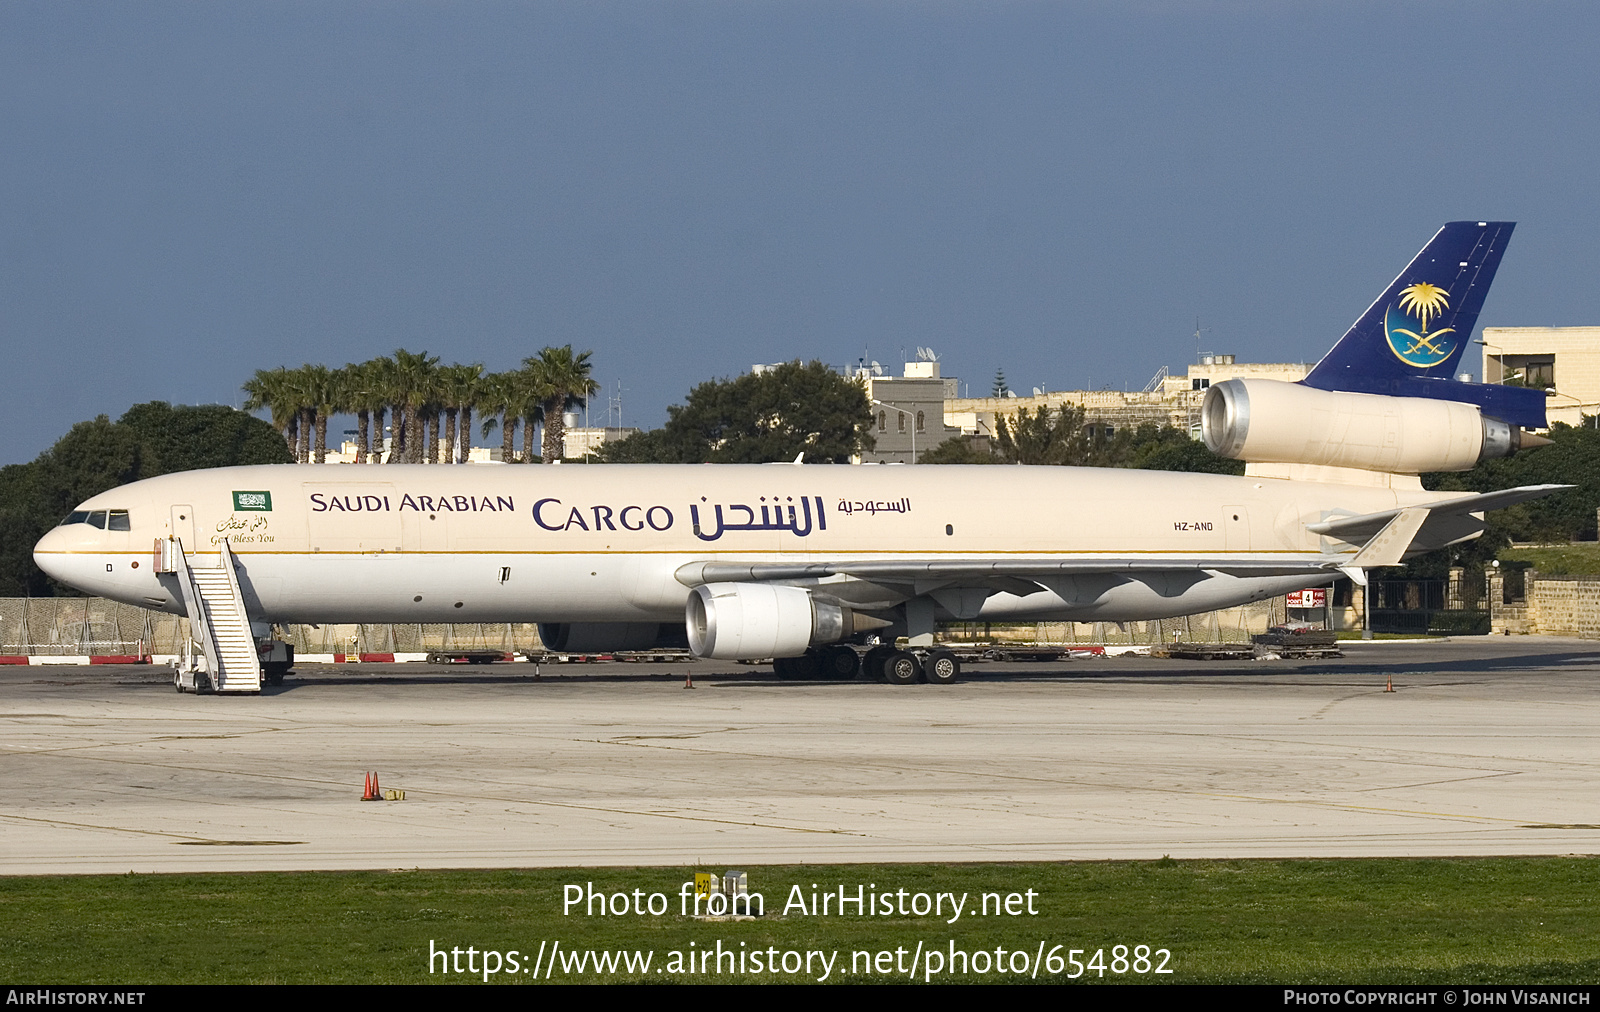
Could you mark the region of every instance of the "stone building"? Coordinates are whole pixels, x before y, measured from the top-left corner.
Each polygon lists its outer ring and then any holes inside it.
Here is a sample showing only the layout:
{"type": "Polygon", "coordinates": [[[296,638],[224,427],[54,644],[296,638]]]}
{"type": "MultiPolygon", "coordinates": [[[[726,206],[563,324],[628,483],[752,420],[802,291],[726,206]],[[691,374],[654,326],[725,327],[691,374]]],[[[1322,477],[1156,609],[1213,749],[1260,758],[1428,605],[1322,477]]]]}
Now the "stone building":
{"type": "Polygon", "coordinates": [[[1199,437],[1200,406],[1210,385],[1232,378],[1255,378],[1294,382],[1304,378],[1312,366],[1304,363],[1237,363],[1233,355],[1207,355],[1181,375],[1171,375],[1164,367],[1142,391],[1087,390],[1047,392],[1025,397],[951,398],[945,402],[945,425],[970,435],[994,435],[996,417],[1013,417],[1021,410],[1057,409],[1064,404],[1083,407],[1086,425],[1105,427],[1108,435],[1122,428],[1150,422],[1174,427],[1199,437]]]}
{"type": "Polygon", "coordinates": [[[948,423],[948,405],[959,389],[957,379],[940,377],[940,363],[932,360],[905,363],[903,376],[886,376],[866,369],[858,370],[857,377],[866,385],[876,421],[872,429],[875,446],[862,454],[862,463],[915,463],[917,454],[930,450],[963,431],[948,423]]]}
{"type": "Polygon", "coordinates": [[[1485,383],[1511,383],[1544,389],[1547,394],[1547,414],[1551,423],[1560,422],[1575,426],[1582,425],[1584,416],[1600,415],[1600,327],[1485,327],[1482,332],[1483,357],[1482,378],[1485,383]]]}

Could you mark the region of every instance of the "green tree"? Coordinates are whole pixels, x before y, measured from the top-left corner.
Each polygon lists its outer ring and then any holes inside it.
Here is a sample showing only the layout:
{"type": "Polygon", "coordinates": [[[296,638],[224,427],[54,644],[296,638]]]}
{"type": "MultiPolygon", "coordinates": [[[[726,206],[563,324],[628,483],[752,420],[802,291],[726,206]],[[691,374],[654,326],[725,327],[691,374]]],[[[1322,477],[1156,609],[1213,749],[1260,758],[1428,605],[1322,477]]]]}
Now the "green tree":
{"type": "Polygon", "coordinates": [[[918,464],[997,464],[1006,463],[1005,459],[988,448],[979,446],[973,437],[962,435],[949,438],[931,450],[920,453],[918,460],[918,464]]]}
{"type": "Polygon", "coordinates": [[[560,460],[564,455],[564,412],[570,408],[584,406],[587,398],[599,390],[599,386],[591,377],[590,351],[575,354],[571,344],[559,348],[546,347],[535,357],[524,361],[543,420],[542,458],[546,462],[560,460]]]}
{"type": "Polygon", "coordinates": [[[807,461],[844,463],[874,444],[870,433],[873,417],[865,388],[815,360],[807,365],[795,360],[761,373],[705,382],[693,388],[685,404],[669,407],[669,419],[664,428],[636,435],[604,447],[600,457],[609,462],[716,463],[755,463],[792,460],[803,452],[807,461]]]}
{"type": "Polygon", "coordinates": [[[471,446],[472,412],[479,403],[484,381],[484,366],[480,363],[470,364],[454,364],[440,369],[440,390],[446,416],[445,441],[445,459],[447,463],[466,462],[471,446]]]}
{"type": "Polygon", "coordinates": [[[174,407],[162,402],[136,405],[114,423],[104,416],[74,426],[61,440],[30,463],[0,468],[0,596],[49,596],[56,593],[77,593],[53,584],[32,562],[32,548],[39,538],[81,501],[119,485],[173,471],[242,464],[293,462],[294,456],[279,431],[266,422],[225,406],[174,407]]]}
{"type": "Polygon", "coordinates": [[[1552,445],[1522,451],[1512,457],[1485,461],[1469,471],[1432,473],[1422,476],[1425,489],[1477,493],[1528,485],[1564,484],[1576,487],[1547,497],[1486,514],[1486,531],[1480,538],[1421,556],[1406,565],[1406,575],[1414,577],[1442,577],[1452,565],[1468,569],[1467,587],[1475,589],[1482,585],[1484,567],[1512,542],[1561,542],[1596,539],[1596,510],[1600,505],[1600,431],[1588,426],[1573,427],[1558,423],[1547,433],[1552,445]]]}
{"type": "Polygon", "coordinates": [[[285,463],[293,461],[283,441],[262,421],[225,405],[173,406],[163,401],[132,406],[115,424],[132,429],[144,455],[137,476],[141,478],[163,473],[230,466],[245,463],[285,463]]]}
{"type": "Polygon", "coordinates": [[[295,449],[298,440],[299,404],[293,391],[287,369],[283,367],[270,370],[257,370],[253,377],[242,386],[247,396],[244,410],[251,412],[264,409],[269,410],[273,427],[280,431],[291,451],[295,449]]]}
{"type": "Polygon", "coordinates": [[[422,424],[425,409],[435,398],[434,389],[439,361],[438,356],[429,356],[426,351],[414,353],[398,348],[393,355],[394,368],[390,378],[390,392],[394,400],[396,422],[393,426],[398,435],[388,462],[422,463],[426,441],[422,424]]]}
{"type": "Polygon", "coordinates": [[[1201,441],[1193,438],[1187,433],[1171,426],[1157,426],[1152,423],[1143,423],[1133,434],[1129,444],[1126,459],[1113,465],[1154,470],[1242,475],[1245,467],[1244,462],[1223,457],[1214,453],[1201,441]]]}
{"type": "Polygon", "coordinates": [[[1026,408],[1020,409],[1014,418],[996,417],[996,443],[1003,457],[1010,463],[1046,465],[1080,465],[1086,463],[1089,445],[1085,432],[1084,410],[1078,405],[1062,404],[1053,413],[1047,405],[1032,411],[1026,408]]]}

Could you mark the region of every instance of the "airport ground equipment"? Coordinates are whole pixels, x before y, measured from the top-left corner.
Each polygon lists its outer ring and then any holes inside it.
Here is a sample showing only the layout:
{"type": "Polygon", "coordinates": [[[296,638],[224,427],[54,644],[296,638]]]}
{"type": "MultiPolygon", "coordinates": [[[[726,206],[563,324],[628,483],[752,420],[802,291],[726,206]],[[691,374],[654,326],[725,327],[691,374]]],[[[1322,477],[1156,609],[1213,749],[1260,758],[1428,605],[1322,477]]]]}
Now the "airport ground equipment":
{"type": "Polygon", "coordinates": [[[158,572],[172,572],[177,578],[189,623],[191,639],[201,647],[200,655],[188,650],[175,666],[175,686],[180,692],[259,693],[262,681],[262,667],[238,581],[234,557],[225,539],[220,544],[216,568],[193,567],[180,539],[168,538],[157,541],[158,572]]]}
{"type": "Polygon", "coordinates": [[[288,671],[293,667],[295,650],[294,645],[279,640],[257,640],[257,654],[261,665],[263,681],[269,685],[280,685],[288,671]]]}
{"type": "Polygon", "coordinates": [[[1343,655],[1338,646],[1336,633],[1327,630],[1279,626],[1252,637],[1256,657],[1271,654],[1287,659],[1339,657],[1343,655]]]}
{"type": "Polygon", "coordinates": [[[460,650],[436,650],[427,652],[426,662],[430,664],[486,664],[512,660],[512,655],[500,650],[485,650],[464,649],[460,650]]]}
{"type": "Polygon", "coordinates": [[[1020,644],[1001,647],[997,646],[988,648],[981,653],[981,659],[999,662],[1027,661],[1036,662],[1053,662],[1067,659],[1069,655],[1069,648],[1061,647],[1020,644]]]}
{"type": "Polygon", "coordinates": [[[1161,650],[1162,655],[1172,659],[1199,660],[1238,660],[1253,659],[1257,654],[1257,649],[1252,643],[1202,643],[1188,642],[1174,644],[1161,650]]]}

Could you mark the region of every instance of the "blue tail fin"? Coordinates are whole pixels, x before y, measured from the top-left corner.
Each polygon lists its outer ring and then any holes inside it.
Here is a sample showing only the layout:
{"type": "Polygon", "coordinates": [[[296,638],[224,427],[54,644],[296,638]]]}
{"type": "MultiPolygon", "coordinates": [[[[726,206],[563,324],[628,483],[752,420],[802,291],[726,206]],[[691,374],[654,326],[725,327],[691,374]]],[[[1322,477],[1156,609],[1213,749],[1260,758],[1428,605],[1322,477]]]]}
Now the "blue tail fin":
{"type": "Polygon", "coordinates": [[[1546,426],[1544,396],[1539,390],[1461,382],[1453,378],[1468,345],[1480,311],[1515,223],[1462,221],[1447,223],[1306,377],[1305,384],[1319,389],[1453,400],[1478,404],[1484,413],[1527,429],[1546,426]]]}

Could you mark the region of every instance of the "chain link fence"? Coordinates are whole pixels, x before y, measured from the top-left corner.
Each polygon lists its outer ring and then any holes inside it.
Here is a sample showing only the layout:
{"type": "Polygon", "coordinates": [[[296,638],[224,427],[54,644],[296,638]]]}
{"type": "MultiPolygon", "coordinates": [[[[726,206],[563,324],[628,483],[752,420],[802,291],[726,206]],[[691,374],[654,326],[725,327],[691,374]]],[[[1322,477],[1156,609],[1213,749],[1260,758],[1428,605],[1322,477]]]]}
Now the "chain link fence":
{"type": "Polygon", "coordinates": [[[1288,621],[1285,598],[1277,597],[1233,608],[1170,619],[1119,623],[1047,622],[1012,624],[957,623],[945,627],[940,638],[947,641],[1029,642],[1051,644],[1154,646],[1175,643],[1249,643],[1251,636],[1288,621]]]}
{"type": "MultiPolygon", "coordinates": [[[[178,654],[189,632],[185,618],[98,598],[0,599],[0,655],[65,655],[178,654]]],[[[959,623],[943,627],[941,640],[987,639],[1072,644],[1155,645],[1175,642],[1248,642],[1251,635],[1286,621],[1287,614],[1282,597],[1234,608],[1173,619],[1124,623],[1049,622],[1014,624],[959,623]]],[[[381,653],[420,653],[436,650],[498,650],[510,653],[543,649],[534,623],[395,624],[340,624],[279,626],[277,635],[293,645],[297,655],[381,653]]]]}
{"type": "MultiPolygon", "coordinates": [[[[0,598],[0,655],[54,655],[59,656],[161,654],[180,654],[189,631],[186,618],[99,598],[0,598]]],[[[460,624],[385,624],[293,625],[278,627],[278,634],[301,654],[364,653],[418,653],[433,650],[489,649],[516,652],[543,648],[534,623],[460,624]]]]}

